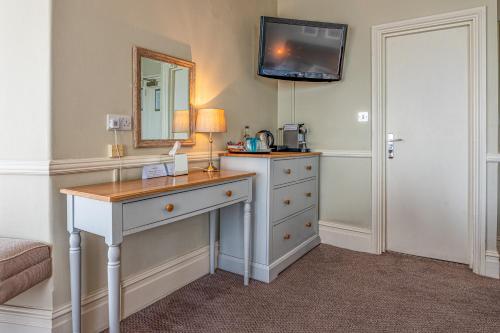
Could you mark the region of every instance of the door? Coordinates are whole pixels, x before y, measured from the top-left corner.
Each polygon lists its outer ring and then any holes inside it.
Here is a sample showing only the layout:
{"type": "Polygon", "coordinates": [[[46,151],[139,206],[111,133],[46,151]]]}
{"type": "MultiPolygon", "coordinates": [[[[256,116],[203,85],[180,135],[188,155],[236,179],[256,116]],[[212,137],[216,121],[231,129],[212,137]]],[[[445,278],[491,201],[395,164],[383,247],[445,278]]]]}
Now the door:
{"type": "Polygon", "coordinates": [[[386,50],[386,136],[393,134],[394,143],[387,139],[386,150],[386,248],[393,251],[462,263],[469,263],[468,214],[468,123],[469,41],[468,28],[464,26],[447,27],[442,29],[416,32],[411,34],[397,35],[387,39],[386,50]],[[392,158],[387,150],[392,143],[394,149],[392,158]]]}

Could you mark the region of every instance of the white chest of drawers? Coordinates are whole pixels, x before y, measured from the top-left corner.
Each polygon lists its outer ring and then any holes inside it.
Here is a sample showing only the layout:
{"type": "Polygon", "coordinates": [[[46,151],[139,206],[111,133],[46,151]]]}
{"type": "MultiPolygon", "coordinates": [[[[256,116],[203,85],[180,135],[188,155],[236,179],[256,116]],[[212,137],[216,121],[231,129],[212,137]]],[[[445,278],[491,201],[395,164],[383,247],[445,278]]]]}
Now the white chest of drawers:
{"type": "MultiPolygon", "coordinates": [[[[252,224],[251,260],[250,277],[265,282],[271,282],[282,271],[291,264],[320,243],[318,232],[318,182],[319,154],[313,153],[274,153],[263,155],[227,154],[221,157],[221,168],[234,170],[255,172],[254,183],[254,220],[252,224]]],[[[243,254],[240,249],[243,238],[242,206],[235,205],[221,209],[220,218],[220,239],[219,268],[239,274],[243,273],[243,254]]]]}

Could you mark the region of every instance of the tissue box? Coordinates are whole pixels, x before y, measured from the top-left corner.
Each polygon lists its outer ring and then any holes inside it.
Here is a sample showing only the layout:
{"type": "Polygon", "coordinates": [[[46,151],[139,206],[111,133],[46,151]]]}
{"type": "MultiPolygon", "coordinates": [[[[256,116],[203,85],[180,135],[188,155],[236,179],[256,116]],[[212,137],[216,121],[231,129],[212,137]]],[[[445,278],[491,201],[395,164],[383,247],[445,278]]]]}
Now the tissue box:
{"type": "Polygon", "coordinates": [[[188,174],[188,163],[187,154],[177,154],[175,155],[174,156],[174,161],[173,163],[169,163],[166,165],[167,169],[167,175],[170,176],[176,176],[188,174]]]}

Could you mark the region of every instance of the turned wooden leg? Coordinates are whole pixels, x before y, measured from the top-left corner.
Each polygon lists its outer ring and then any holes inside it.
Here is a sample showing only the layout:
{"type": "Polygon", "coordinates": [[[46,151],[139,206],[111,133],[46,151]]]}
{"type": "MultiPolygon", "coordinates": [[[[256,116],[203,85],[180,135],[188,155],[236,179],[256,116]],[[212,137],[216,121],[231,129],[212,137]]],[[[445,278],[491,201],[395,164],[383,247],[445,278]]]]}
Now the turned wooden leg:
{"type": "Polygon", "coordinates": [[[81,330],[81,243],[80,230],[74,229],[70,234],[69,239],[69,243],[70,247],[69,250],[70,268],[71,290],[72,319],[72,329],[74,333],[79,333],[81,330]]]}
{"type": "Polygon", "coordinates": [[[120,255],[120,244],[117,245],[110,245],[108,248],[108,284],[109,306],[109,333],[120,333],[120,255]]]}

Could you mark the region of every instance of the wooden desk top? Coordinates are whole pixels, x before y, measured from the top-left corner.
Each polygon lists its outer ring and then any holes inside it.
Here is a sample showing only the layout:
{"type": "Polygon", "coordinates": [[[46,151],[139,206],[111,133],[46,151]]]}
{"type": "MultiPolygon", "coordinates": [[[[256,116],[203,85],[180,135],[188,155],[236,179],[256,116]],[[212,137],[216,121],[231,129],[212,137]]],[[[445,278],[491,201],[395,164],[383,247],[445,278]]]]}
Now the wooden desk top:
{"type": "Polygon", "coordinates": [[[219,156],[240,157],[264,158],[278,158],[297,157],[318,156],[322,153],[318,152],[274,152],[261,154],[243,153],[231,153],[228,152],[224,153],[220,153],[219,156]]]}
{"type": "Polygon", "coordinates": [[[187,175],[174,177],[161,177],[145,180],[139,179],[120,182],[112,182],[61,189],[60,192],[64,194],[78,196],[108,202],[116,202],[134,198],[143,197],[149,195],[202,185],[221,183],[225,181],[240,179],[256,175],[255,173],[251,172],[231,171],[225,170],[211,173],[200,171],[191,172],[187,175]]]}

